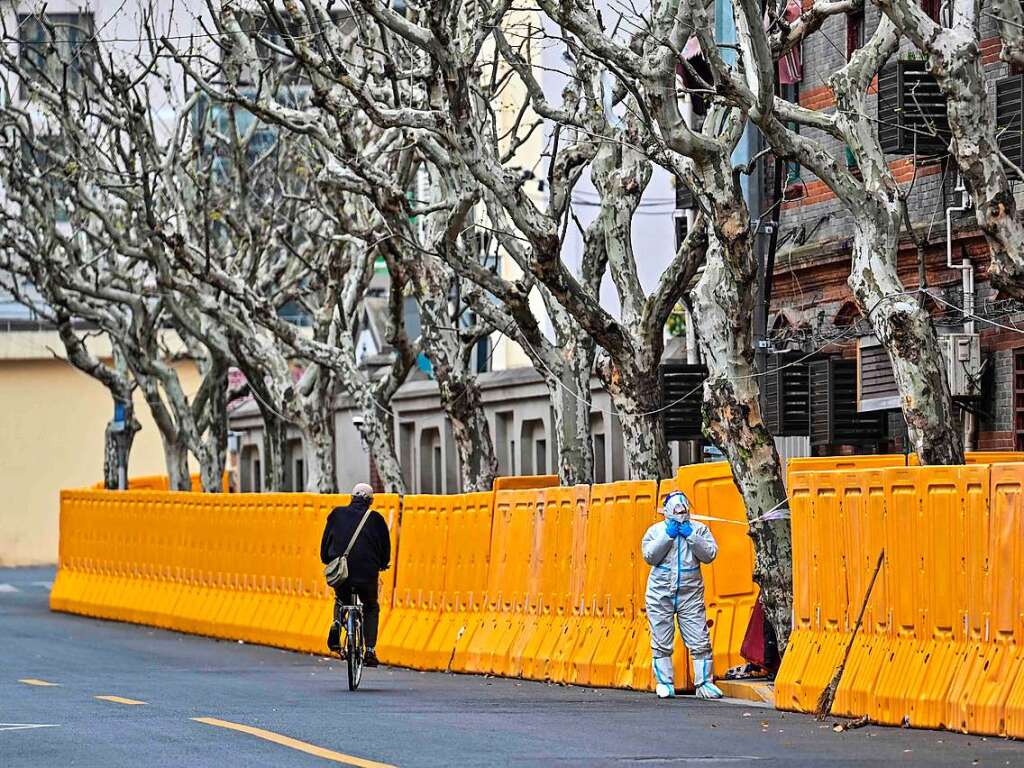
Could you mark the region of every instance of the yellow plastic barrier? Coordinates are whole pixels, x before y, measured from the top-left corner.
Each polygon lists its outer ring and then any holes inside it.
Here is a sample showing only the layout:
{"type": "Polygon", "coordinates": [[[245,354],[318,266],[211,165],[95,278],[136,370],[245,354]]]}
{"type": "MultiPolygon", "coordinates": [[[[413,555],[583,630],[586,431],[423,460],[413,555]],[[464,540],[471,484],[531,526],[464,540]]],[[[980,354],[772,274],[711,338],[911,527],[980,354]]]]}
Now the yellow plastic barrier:
{"type": "MultiPolygon", "coordinates": [[[[348,497],[307,494],[200,494],[185,496],[170,492],[138,491],[66,491],[62,493],[60,563],[51,598],[51,608],[105,618],[149,624],[178,630],[318,652],[322,652],[333,599],[323,582],[321,565],[311,554],[317,552],[325,518],[334,506],[348,502],[348,497]]],[[[385,494],[377,497],[380,509],[393,519],[399,497],[385,494]]]]}
{"type": "MultiPolygon", "coordinates": [[[[382,578],[382,624],[378,650],[386,662],[418,668],[501,674],[580,684],[650,686],[649,639],[642,611],[642,590],[648,570],[639,553],[640,537],[656,516],[656,485],[650,481],[569,488],[553,486],[447,496],[375,496],[375,506],[390,523],[394,566],[382,578]]],[[[311,494],[183,494],[160,490],[104,491],[62,491],[60,564],[51,598],[52,609],[324,654],[334,594],[324,583],[317,553],[326,515],[349,497],[311,494]]],[[[727,470],[708,468],[692,471],[686,488],[721,515],[743,513],[722,510],[727,470]]],[[[721,586],[708,596],[752,595],[751,585],[736,589],[732,574],[708,572],[708,578],[721,586]]],[[[717,659],[722,641],[739,643],[737,633],[713,629],[717,659]]],[[[730,532],[717,533],[727,552],[730,532]]],[[[724,660],[739,649],[723,648],[724,660]]],[[[741,558],[740,574],[750,564],[741,558]]]]}
{"type": "Polygon", "coordinates": [[[536,539],[542,547],[531,590],[534,596],[534,610],[523,638],[514,653],[513,665],[520,668],[522,676],[533,679],[560,681],[565,679],[567,661],[579,637],[579,624],[573,613],[573,605],[582,595],[585,572],[585,536],[590,486],[550,488],[543,491],[536,539]]]}
{"type": "Polygon", "coordinates": [[[620,656],[629,652],[629,644],[634,635],[637,614],[636,586],[641,565],[646,570],[640,551],[640,540],[654,513],[658,485],[652,481],[624,481],[592,486],[586,528],[584,579],[580,599],[574,610],[578,626],[578,638],[566,668],[567,682],[595,686],[613,686],[620,683],[620,656]]]}
{"type": "Polygon", "coordinates": [[[510,674],[509,653],[514,642],[525,626],[526,602],[531,571],[536,557],[533,536],[538,506],[542,498],[540,490],[495,491],[486,595],[486,609],[475,619],[471,637],[463,654],[457,653],[453,669],[494,674],[510,674]]]}
{"type": "MultiPolygon", "coordinates": [[[[796,474],[804,472],[818,472],[842,470],[860,470],[912,466],[920,466],[915,452],[908,454],[884,454],[814,457],[800,457],[789,459],[787,465],[787,489],[796,474]]],[[[998,451],[977,451],[967,453],[965,457],[967,465],[985,465],[1001,463],[1017,463],[1024,462],[1024,452],[998,451]]]]}
{"type": "MultiPolygon", "coordinates": [[[[127,490],[169,491],[169,478],[165,475],[152,475],[150,476],[138,476],[127,479],[127,490]]],[[[202,492],[201,475],[197,474],[190,474],[191,492],[202,492]]],[[[223,476],[223,492],[228,492],[230,488],[229,481],[229,476],[226,471],[223,476]]],[[[91,485],[90,490],[105,490],[104,483],[101,481],[91,485]]]]}
{"type": "Polygon", "coordinates": [[[986,734],[1024,736],[1024,630],[1020,586],[1024,563],[1024,464],[976,464],[958,467],[916,467],[796,474],[790,487],[794,535],[795,627],[777,682],[776,699],[778,707],[809,712],[834,672],[850,639],[880,552],[886,556],[840,683],[832,712],[838,715],[867,715],[876,722],[934,728],[941,727],[986,734]],[[829,593],[845,595],[843,606],[836,606],[829,593]]]}
{"type": "Polygon", "coordinates": [[[425,647],[441,611],[445,569],[444,562],[450,514],[450,497],[429,495],[411,495],[404,498],[401,520],[402,536],[409,546],[399,547],[396,572],[397,577],[391,614],[378,647],[382,658],[386,663],[419,668],[419,655],[425,647]]]}
{"type": "Polygon", "coordinates": [[[508,476],[495,478],[493,485],[493,492],[519,490],[532,490],[559,486],[559,477],[556,475],[528,475],[526,476],[508,476]]]}
{"type": "Polygon", "coordinates": [[[440,612],[436,620],[436,624],[419,656],[421,668],[435,670],[452,670],[457,654],[464,654],[485,604],[494,496],[493,492],[478,492],[447,497],[449,519],[444,556],[443,586],[440,612]]]}

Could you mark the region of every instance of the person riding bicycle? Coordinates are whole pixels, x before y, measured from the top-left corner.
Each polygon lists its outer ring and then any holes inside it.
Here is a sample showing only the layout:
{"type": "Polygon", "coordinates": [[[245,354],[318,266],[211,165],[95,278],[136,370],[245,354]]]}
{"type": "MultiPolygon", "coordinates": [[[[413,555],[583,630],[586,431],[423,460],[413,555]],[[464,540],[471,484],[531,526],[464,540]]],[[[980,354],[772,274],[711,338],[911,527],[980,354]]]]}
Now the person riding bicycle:
{"type": "MultiPolygon", "coordinates": [[[[380,612],[378,597],[379,573],[390,568],[391,548],[389,531],[385,519],[376,511],[371,511],[357,538],[353,542],[353,536],[373,502],[373,490],[368,484],[360,483],[353,488],[350,505],[336,507],[328,516],[322,538],[320,556],[324,565],[343,553],[352,542],[348,558],[348,578],[334,589],[340,605],[352,605],[354,595],[358,595],[362,603],[365,620],[365,638],[367,649],[364,661],[365,667],[376,667],[379,663],[375,652],[380,612]]],[[[337,615],[329,631],[327,642],[330,651],[341,654],[340,625],[337,615]]]]}

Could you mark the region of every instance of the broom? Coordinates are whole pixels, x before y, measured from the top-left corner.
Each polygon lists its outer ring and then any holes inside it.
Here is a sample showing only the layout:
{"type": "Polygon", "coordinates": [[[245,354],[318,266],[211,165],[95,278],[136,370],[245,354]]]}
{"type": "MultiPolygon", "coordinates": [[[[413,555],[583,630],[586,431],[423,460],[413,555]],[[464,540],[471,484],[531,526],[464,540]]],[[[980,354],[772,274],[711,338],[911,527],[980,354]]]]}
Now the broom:
{"type": "Polygon", "coordinates": [[[844,654],[842,661],[836,669],[829,683],[822,692],[817,701],[816,714],[818,719],[821,720],[828,716],[834,703],[835,696],[856,637],[861,627],[865,611],[878,575],[884,560],[884,547],[880,552],[877,563],[860,609],[858,617],[844,654]]]}

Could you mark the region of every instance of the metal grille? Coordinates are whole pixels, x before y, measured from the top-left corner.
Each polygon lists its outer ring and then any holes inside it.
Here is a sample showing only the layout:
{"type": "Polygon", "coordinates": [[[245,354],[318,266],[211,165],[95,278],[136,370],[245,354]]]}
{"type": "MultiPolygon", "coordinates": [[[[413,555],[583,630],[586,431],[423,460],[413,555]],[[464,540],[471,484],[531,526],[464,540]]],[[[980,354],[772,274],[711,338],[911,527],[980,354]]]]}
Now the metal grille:
{"type": "Polygon", "coordinates": [[[675,182],[675,201],[677,209],[689,209],[695,207],[694,197],[692,192],[688,186],[680,179],[676,177],[675,182]]]}
{"type": "Polygon", "coordinates": [[[946,108],[946,99],[924,60],[894,61],[881,70],[878,77],[878,90],[879,138],[883,151],[890,154],[939,154],[947,151],[951,137],[946,108]]]}
{"type": "Polygon", "coordinates": [[[1024,109],[1024,75],[1014,75],[996,81],[996,110],[998,145],[1000,150],[1013,162],[1020,167],[1024,161],[1024,120],[1022,120],[1022,109],[1024,109]]]}
{"type": "Polygon", "coordinates": [[[858,374],[859,380],[858,403],[861,412],[885,410],[900,407],[899,393],[888,352],[883,346],[872,339],[861,339],[858,352],[859,358],[858,374]]]}
{"type": "Polygon", "coordinates": [[[678,213],[674,217],[675,233],[675,245],[677,251],[685,239],[688,232],[688,221],[685,215],[678,213]]]}
{"type": "Polygon", "coordinates": [[[810,376],[809,363],[801,352],[770,354],[767,359],[766,372],[762,380],[763,415],[766,424],[774,436],[805,436],[810,434],[810,376]]]}
{"type": "Polygon", "coordinates": [[[663,420],[667,441],[702,439],[703,382],[708,378],[707,367],[698,364],[675,363],[661,365],[659,372],[663,406],[663,420]]]}
{"type": "Polygon", "coordinates": [[[884,438],[886,413],[882,412],[872,413],[857,413],[857,366],[855,361],[835,358],[810,362],[810,428],[812,445],[857,445],[875,443],[884,438]]]}

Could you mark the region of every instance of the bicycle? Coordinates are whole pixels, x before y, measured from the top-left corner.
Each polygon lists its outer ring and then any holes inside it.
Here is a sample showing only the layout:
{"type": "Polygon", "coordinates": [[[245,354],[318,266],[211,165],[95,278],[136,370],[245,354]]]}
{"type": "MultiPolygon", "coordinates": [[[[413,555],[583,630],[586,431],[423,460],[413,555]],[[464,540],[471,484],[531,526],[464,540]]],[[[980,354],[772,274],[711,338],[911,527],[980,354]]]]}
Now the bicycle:
{"type": "Polygon", "coordinates": [[[363,671],[366,648],[364,632],[362,605],[358,595],[353,595],[354,605],[342,605],[339,600],[335,599],[335,621],[345,629],[345,640],[343,646],[347,663],[348,680],[349,690],[354,691],[358,689],[363,671]],[[339,614],[344,617],[344,621],[340,620],[339,614]]]}

